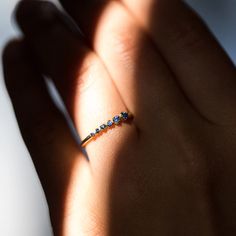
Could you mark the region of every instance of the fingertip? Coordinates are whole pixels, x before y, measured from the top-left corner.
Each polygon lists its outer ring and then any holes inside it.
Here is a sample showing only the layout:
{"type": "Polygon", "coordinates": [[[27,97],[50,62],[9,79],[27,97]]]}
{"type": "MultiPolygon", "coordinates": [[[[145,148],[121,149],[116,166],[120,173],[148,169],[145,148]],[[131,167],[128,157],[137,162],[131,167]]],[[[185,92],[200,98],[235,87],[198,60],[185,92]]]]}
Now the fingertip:
{"type": "Polygon", "coordinates": [[[21,0],[17,5],[15,9],[15,14],[14,12],[15,19],[19,26],[23,31],[32,30],[36,29],[34,30],[36,31],[39,27],[42,29],[49,26],[51,21],[52,24],[55,20],[58,13],[57,7],[52,3],[48,1],[28,0],[21,0]],[[33,25],[35,27],[29,27],[33,25]]]}

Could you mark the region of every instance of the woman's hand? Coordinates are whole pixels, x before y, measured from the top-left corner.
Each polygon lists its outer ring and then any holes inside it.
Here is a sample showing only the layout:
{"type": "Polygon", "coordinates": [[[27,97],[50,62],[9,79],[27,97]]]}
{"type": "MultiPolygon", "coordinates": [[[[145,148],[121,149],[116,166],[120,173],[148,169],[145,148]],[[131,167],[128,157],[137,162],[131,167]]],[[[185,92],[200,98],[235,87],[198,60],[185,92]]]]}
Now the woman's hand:
{"type": "Polygon", "coordinates": [[[6,83],[23,137],[30,152],[47,197],[55,235],[72,236],[107,236],[149,236],[186,235],[195,236],[226,235],[236,235],[236,80],[236,71],[234,66],[201,21],[182,1],[172,0],[122,0],[118,1],[72,0],[61,0],[63,7],[75,21],[82,34],[78,30],[65,15],[49,2],[33,1],[21,1],[16,11],[17,21],[24,35],[24,39],[12,41],[6,48],[4,55],[4,68],[6,83]],[[85,137],[98,126],[122,111],[130,111],[135,119],[110,130],[86,145],[87,159],[81,148],[77,145],[63,116],[56,108],[49,95],[42,75],[50,76],[61,95],[69,113],[81,138],[85,137]]]}

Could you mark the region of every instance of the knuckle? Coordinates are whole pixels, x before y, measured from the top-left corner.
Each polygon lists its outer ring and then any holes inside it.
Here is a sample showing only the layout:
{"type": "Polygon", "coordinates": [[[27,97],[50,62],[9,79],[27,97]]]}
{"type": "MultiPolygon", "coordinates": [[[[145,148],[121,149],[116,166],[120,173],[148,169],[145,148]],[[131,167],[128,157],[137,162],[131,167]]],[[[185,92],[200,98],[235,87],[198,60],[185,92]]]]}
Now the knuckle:
{"type": "Polygon", "coordinates": [[[205,39],[204,34],[204,27],[201,22],[198,21],[200,20],[194,19],[192,20],[186,21],[182,21],[174,31],[175,32],[171,32],[171,34],[170,38],[174,45],[178,44],[185,48],[193,50],[199,50],[204,44],[205,39]]]}
{"type": "Polygon", "coordinates": [[[135,47],[134,45],[135,45],[133,38],[130,34],[124,33],[123,32],[121,33],[115,37],[114,42],[116,47],[117,53],[121,53],[119,54],[126,56],[130,54],[134,51],[135,47]]]}
{"type": "Polygon", "coordinates": [[[95,55],[92,54],[88,55],[87,55],[77,70],[76,75],[76,85],[72,87],[76,88],[77,92],[81,93],[86,91],[91,87],[95,80],[95,75],[100,71],[98,70],[102,70],[102,67],[95,55]]]}
{"type": "Polygon", "coordinates": [[[116,34],[113,39],[113,47],[114,52],[117,56],[118,60],[123,64],[124,64],[127,69],[134,69],[134,60],[138,51],[138,48],[139,44],[137,41],[139,37],[134,36],[137,35],[137,32],[131,32],[131,30],[127,29],[121,29],[123,30],[117,33],[116,34]]]}
{"type": "Polygon", "coordinates": [[[94,87],[94,83],[100,78],[104,75],[104,67],[100,61],[94,53],[89,53],[78,60],[76,59],[72,66],[68,62],[67,70],[60,73],[55,76],[57,79],[56,83],[57,83],[60,92],[65,104],[71,108],[75,101],[85,93],[91,91],[92,87],[94,87]],[[100,76],[97,75],[102,75],[100,76]]]}

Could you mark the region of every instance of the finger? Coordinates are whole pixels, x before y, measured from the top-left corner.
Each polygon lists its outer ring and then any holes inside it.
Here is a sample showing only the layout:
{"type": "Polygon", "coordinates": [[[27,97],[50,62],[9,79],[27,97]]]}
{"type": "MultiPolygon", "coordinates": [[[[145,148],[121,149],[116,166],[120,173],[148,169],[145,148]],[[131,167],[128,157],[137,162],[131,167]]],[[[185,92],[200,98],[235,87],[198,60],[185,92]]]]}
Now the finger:
{"type": "Polygon", "coordinates": [[[86,160],[72,138],[70,132],[67,127],[66,123],[60,113],[55,109],[47,92],[43,79],[32,64],[30,56],[27,53],[23,42],[14,41],[6,47],[3,58],[5,81],[8,89],[23,138],[28,148],[34,163],[45,192],[49,205],[52,223],[56,233],[62,225],[62,221],[65,208],[65,201],[68,190],[68,186],[74,167],[79,173],[82,168],[86,168],[86,160]]]}
{"type": "Polygon", "coordinates": [[[62,1],[65,7],[68,11],[77,21],[79,26],[89,39],[98,55],[101,57],[108,70],[122,97],[126,102],[128,106],[138,114],[138,122],[143,125],[144,129],[149,130],[150,120],[157,120],[157,124],[161,120],[166,120],[178,117],[191,117],[194,113],[178,87],[169,69],[158,52],[153,46],[151,41],[129,13],[119,2],[115,1],[72,1],[62,1]],[[145,117],[143,114],[149,114],[145,117]]]}
{"type": "Polygon", "coordinates": [[[190,8],[182,1],[170,1],[162,0],[158,1],[152,0],[145,1],[139,0],[122,0],[136,17],[142,26],[148,31],[175,74],[181,86],[184,90],[186,94],[199,111],[206,117],[213,122],[226,124],[235,123],[235,118],[236,92],[236,80],[235,82],[236,71],[234,66],[207,28],[190,8]]]}
{"type": "MultiPolygon", "coordinates": [[[[85,138],[88,134],[117,114],[128,109],[125,105],[120,96],[100,59],[79,39],[74,37],[61,21],[55,20],[54,16],[58,14],[57,10],[51,5],[47,12],[51,17],[45,17],[43,8],[45,3],[40,2],[34,3],[29,2],[26,9],[25,5],[19,5],[17,17],[19,23],[25,34],[25,36],[39,61],[42,66],[42,71],[52,77],[62,94],[64,89],[58,83],[58,78],[62,84],[72,83],[71,89],[68,90],[68,96],[74,96],[70,99],[70,104],[66,103],[72,115],[81,138],[85,138]],[[29,15],[34,12],[33,16],[30,17],[31,21],[27,22],[23,19],[29,19],[29,15]],[[66,73],[72,69],[77,72],[74,74],[66,73]],[[35,27],[35,22],[37,22],[37,32],[32,32],[35,27]],[[86,51],[86,53],[79,53],[82,51],[86,51]],[[60,70],[57,66],[61,65],[60,70]],[[43,28],[38,25],[44,25],[43,28]],[[55,56],[55,51],[58,54],[55,56]]],[[[111,153],[111,149],[103,149],[108,142],[114,149],[118,146],[117,138],[121,139],[125,137],[129,140],[129,136],[135,136],[134,127],[125,123],[124,126],[111,130],[86,146],[89,157],[93,166],[101,166],[104,164],[102,160],[106,161],[115,158],[115,153],[111,153]]],[[[67,95],[65,95],[63,100],[68,101],[67,95]]]]}
{"type": "Polygon", "coordinates": [[[70,27],[70,23],[66,21],[62,14],[60,13],[52,3],[43,1],[21,1],[16,8],[16,19],[21,29],[26,36],[26,41],[33,47],[35,44],[34,50],[39,57],[34,59],[38,60],[46,75],[53,75],[53,79],[69,110],[73,110],[73,100],[75,95],[73,89],[76,86],[74,78],[79,73],[85,72],[89,62],[85,64],[84,59],[89,52],[88,48],[84,46],[81,35],[79,35],[77,31],[70,27]],[[44,40],[46,35],[53,35],[62,37],[65,42],[66,46],[61,48],[61,40],[55,37],[48,37],[48,41],[44,40]],[[70,36],[65,38],[64,35],[67,35],[69,31],[73,33],[70,36]],[[53,58],[49,56],[53,53],[53,58]],[[79,72],[79,67],[83,67],[79,72]],[[66,60],[61,59],[66,57],[66,60]],[[40,57],[42,53],[43,58],[40,57]]]}

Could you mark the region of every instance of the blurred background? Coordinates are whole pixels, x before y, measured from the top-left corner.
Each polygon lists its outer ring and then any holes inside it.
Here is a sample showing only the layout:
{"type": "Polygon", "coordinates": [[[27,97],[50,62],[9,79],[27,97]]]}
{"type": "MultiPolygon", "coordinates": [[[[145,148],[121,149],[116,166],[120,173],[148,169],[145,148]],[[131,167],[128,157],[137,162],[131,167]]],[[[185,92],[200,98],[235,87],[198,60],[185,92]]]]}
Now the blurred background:
{"type": "MultiPolygon", "coordinates": [[[[2,72],[2,63],[0,59],[0,187],[1,191],[0,198],[0,236],[51,236],[52,232],[49,219],[48,210],[44,194],[28,152],[21,138],[9,98],[5,88],[2,72]]],[[[212,31],[235,63],[236,63],[236,32],[235,28],[236,22],[236,0],[188,0],[187,2],[202,16],[209,26],[212,31]]],[[[14,23],[12,15],[13,10],[18,0],[0,0],[0,14],[1,18],[0,25],[0,54],[6,42],[13,36],[19,35],[18,30],[14,23]]]]}

